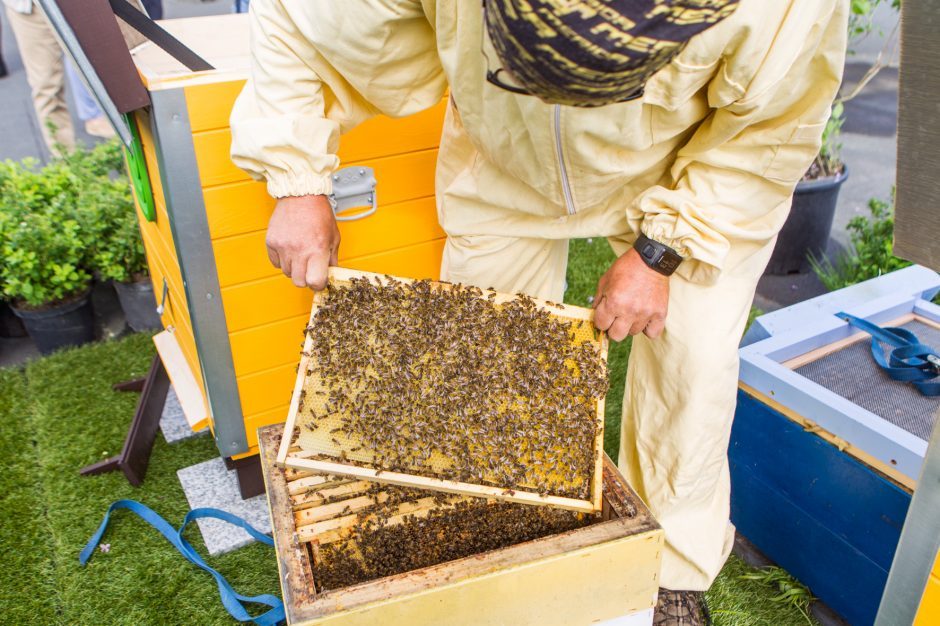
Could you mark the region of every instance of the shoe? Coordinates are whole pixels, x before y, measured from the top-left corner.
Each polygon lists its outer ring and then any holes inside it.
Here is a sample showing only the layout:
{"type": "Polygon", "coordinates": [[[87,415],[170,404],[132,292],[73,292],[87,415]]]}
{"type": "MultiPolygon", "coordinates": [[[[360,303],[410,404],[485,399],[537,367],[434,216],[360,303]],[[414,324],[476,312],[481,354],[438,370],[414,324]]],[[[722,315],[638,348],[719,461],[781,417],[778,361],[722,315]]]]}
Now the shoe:
{"type": "Polygon", "coordinates": [[[0,78],[5,78],[8,74],[8,70],[2,57],[0,57],[0,78]]]}
{"type": "Polygon", "coordinates": [[[691,591],[676,591],[660,588],[657,605],[653,621],[653,626],[711,626],[711,621],[705,601],[703,592],[691,591]]]}
{"type": "Polygon", "coordinates": [[[115,137],[116,133],[109,122],[105,117],[101,116],[86,121],[84,127],[86,133],[93,136],[108,139],[115,137]]]}

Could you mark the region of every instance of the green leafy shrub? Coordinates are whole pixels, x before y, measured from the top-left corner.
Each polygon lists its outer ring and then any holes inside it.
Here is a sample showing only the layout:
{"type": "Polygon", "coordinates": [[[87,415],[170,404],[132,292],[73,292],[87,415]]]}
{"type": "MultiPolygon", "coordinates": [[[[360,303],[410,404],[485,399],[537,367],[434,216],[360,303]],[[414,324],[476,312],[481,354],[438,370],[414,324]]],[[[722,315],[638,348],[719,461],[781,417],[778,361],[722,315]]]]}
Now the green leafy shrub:
{"type": "Polygon", "coordinates": [[[0,270],[0,293],[17,305],[34,308],[66,301],[87,290],[96,271],[105,279],[127,281],[144,272],[146,266],[129,184],[122,174],[123,164],[120,145],[110,141],[88,149],[81,148],[65,152],[43,168],[33,159],[0,163],[0,250],[3,260],[0,270]]]}
{"type": "Polygon", "coordinates": [[[871,217],[857,216],[851,219],[847,226],[850,236],[851,245],[849,251],[842,254],[832,263],[827,258],[818,259],[810,256],[810,261],[814,271],[826,288],[830,290],[835,290],[873,278],[910,265],[911,263],[893,255],[893,233],[894,225],[892,205],[881,200],[872,198],[868,204],[871,217]]]}
{"type": "Polygon", "coordinates": [[[82,293],[90,287],[91,275],[87,268],[88,253],[86,237],[74,208],[78,193],[78,180],[66,165],[57,162],[38,170],[35,161],[27,160],[21,163],[5,162],[2,166],[0,193],[0,253],[4,259],[0,271],[0,286],[4,295],[20,306],[35,307],[65,301],[82,293]]]}
{"type": "Polygon", "coordinates": [[[844,106],[840,100],[833,104],[830,116],[823,131],[822,140],[819,152],[804,176],[804,180],[814,180],[814,179],[834,176],[842,172],[843,168],[842,155],[841,130],[845,121],[844,114],[844,106]]]}

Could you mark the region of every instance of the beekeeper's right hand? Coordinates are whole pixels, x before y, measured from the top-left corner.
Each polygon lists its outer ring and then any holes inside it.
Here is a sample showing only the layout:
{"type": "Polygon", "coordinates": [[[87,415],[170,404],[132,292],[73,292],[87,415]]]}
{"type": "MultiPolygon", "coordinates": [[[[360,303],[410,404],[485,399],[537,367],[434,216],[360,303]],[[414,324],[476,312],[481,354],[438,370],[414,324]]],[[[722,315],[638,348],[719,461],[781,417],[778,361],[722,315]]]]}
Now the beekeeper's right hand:
{"type": "Polygon", "coordinates": [[[277,267],[299,287],[309,287],[315,290],[322,290],[326,285],[329,265],[336,265],[340,236],[332,208],[326,196],[322,194],[279,198],[269,222],[266,237],[267,252],[272,264],[277,267]]]}

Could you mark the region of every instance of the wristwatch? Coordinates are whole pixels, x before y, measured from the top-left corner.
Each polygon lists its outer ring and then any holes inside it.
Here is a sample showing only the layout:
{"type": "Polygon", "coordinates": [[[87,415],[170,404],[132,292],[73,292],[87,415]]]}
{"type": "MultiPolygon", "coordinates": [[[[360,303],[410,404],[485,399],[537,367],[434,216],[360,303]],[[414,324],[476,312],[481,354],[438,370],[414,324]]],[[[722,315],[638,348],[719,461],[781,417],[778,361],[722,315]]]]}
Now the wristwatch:
{"type": "Polygon", "coordinates": [[[648,238],[645,234],[640,233],[634,245],[634,249],[636,249],[643,261],[652,269],[657,272],[666,276],[670,276],[676,270],[683,259],[674,249],[666,245],[648,238]]]}

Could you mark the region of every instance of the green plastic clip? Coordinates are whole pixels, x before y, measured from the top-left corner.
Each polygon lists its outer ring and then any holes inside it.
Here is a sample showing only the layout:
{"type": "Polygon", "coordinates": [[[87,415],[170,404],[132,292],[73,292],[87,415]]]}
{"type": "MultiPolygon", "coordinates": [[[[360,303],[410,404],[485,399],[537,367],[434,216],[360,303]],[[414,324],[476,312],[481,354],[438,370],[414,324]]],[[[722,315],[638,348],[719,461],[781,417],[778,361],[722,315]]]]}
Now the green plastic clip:
{"type": "Polygon", "coordinates": [[[156,220],[154,200],[147,167],[143,152],[139,131],[136,122],[131,114],[123,114],[124,120],[131,133],[132,141],[129,147],[125,146],[125,154],[128,165],[129,174],[136,199],[141,210],[146,219],[151,222],[156,220]]]}

